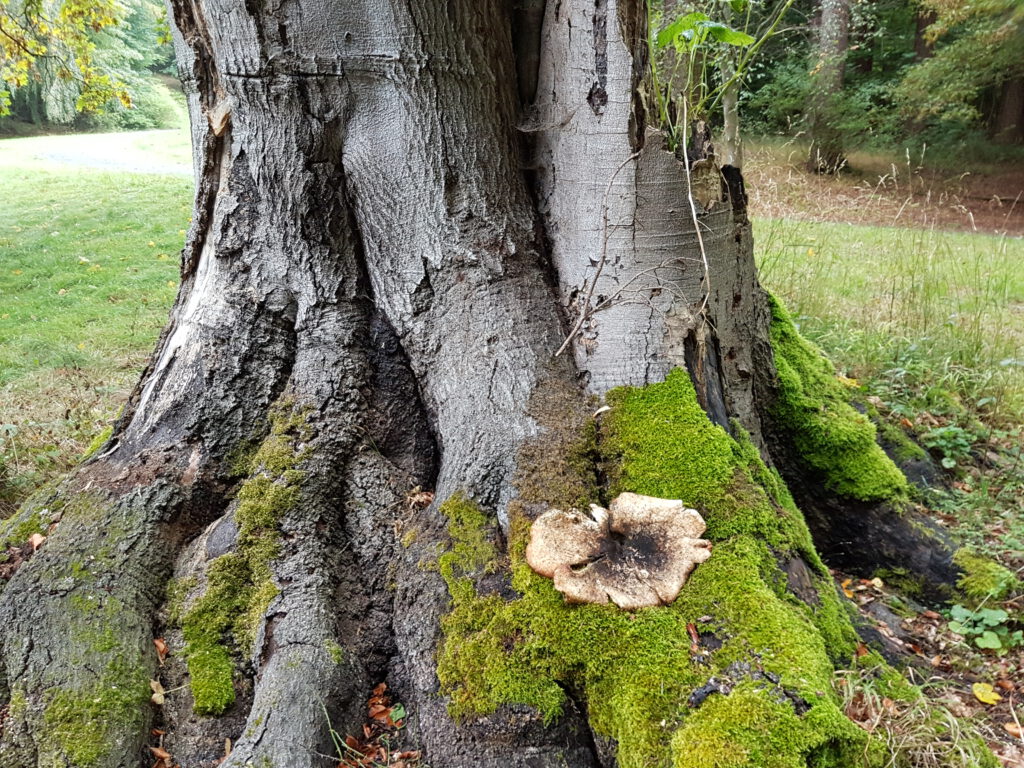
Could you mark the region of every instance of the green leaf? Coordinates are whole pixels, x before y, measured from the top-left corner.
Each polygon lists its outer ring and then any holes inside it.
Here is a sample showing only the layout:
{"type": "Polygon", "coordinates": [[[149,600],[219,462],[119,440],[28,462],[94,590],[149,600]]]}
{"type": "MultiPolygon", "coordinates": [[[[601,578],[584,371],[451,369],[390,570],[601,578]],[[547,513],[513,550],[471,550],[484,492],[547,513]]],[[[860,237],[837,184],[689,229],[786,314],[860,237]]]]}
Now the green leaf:
{"type": "Polygon", "coordinates": [[[952,469],[957,466],[956,460],[952,458],[947,456],[941,460],[941,464],[944,468],[948,469],[952,469]]]}
{"type": "Polygon", "coordinates": [[[746,11],[749,5],[748,0],[729,0],[729,5],[733,12],[738,13],[742,13],[746,11]]]}
{"type": "Polygon", "coordinates": [[[678,38],[691,39],[694,32],[702,22],[706,22],[710,20],[706,14],[699,12],[694,12],[680,17],[659,32],[656,37],[656,47],[661,48],[676,43],[678,38]]]}
{"type": "Polygon", "coordinates": [[[713,38],[720,42],[739,47],[745,47],[750,45],[755,42],[755,38],[747,34],[731,28],[723,24],[714,22],[703,24],[713,38]]]}
{"type": "Polygon", "coordinates": [[[957,621],[951,621],[948,625],[949,630],[958,634],[963,635],[969,634],[969,630],[964,625],[957,621]]]}
{"type": "Polygon", "coordinates": [[[988,626],[993,627],[1003,623],[1009,618],[1009,614],[1004,609],[985,609],[977,612],[977,617],[980,621],[988,626]]]}
{"type": "Polygon", "coordinates": [[[985,631],[983,634],[975,639],[975,643],[979,648],[988,649],[999,649],[1003,646],[997,634],[991,631],[985,631]]]}

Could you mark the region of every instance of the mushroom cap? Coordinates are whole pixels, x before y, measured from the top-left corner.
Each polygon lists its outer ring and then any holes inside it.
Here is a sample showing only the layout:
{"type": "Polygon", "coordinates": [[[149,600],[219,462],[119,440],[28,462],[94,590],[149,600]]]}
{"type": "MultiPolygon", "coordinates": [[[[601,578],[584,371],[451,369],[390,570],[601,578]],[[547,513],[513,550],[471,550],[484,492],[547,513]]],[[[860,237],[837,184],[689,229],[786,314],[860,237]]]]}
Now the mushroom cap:
{"type": "Polygon", "coordinates": [[[592,506],[593,519],[575,511],[548,510],[534,522],[526,555],[527,561],[535,571],[554,580],[554,585],[570,603],[613,603],[627,610],[672,603],[695,566],[711,557],[711,543],[698,537],[707,527],[698,512],[688,508],[680,501],[623,493],[612,501],[608,510],[592,506]]]}

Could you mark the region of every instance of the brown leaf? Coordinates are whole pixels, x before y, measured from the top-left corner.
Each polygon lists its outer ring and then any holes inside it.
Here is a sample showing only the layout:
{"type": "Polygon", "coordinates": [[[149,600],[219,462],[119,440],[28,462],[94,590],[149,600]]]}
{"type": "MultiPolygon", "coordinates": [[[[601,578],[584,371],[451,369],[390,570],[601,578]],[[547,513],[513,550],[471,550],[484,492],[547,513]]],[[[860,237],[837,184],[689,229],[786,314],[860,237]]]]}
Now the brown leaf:
{"type": "Polygon", "coordinates": [[[995,681],[995,686],[1005,691],[1010,692],[1014,691],[1015,687],[1014,683],[1009,680],[1005,679],[999,679],[995,681]]]}
{"type": "Polygon", "coordinates": [[[1003,728],[1012,736],[1018,738],[1022,738],[1022,730],[1020,725],[1015,722],[1003,722],[1003,728]]]}
{"type": "Polygon", "coordinates": [[[857,657],[862,657],[868,655],[869,651],[867,647],[864,643],[860,642],[857,646],[856,653],[857,657]]]}
{"type": "Polygon", "coordinates": [[[381,681],[373,690],[373,696],[382,696],[387,689],[387,684],[381,681]]]}
{"type": "Polygon", "coordinates": [[[941,619],[941,615],[934,611],[930,610],[926,610],[921,613],[921,617],[926,618],[932,620],[937,620],[941,619]]]}
{"type": "Polygon", "coordinates": [[[29,537],[28,542],[31,546],[32,552],[36,552],[42,545],[46,541],[46,537],[38,533],[34,533],[29,537]]]}
{"type": "Polygon", "coordinates": [[[160,760],[167,761],[172,760],[171,754],[161,747],[153,747],[151,746],[147,748],[152,752],[153,756],[160,760]]]}
{"type": "Polygon", "coordinates": [[[169,649],[165,641],[161,636],[153,640],[158,655],[161,665],[166,658],[169,652],[169,649]]]}

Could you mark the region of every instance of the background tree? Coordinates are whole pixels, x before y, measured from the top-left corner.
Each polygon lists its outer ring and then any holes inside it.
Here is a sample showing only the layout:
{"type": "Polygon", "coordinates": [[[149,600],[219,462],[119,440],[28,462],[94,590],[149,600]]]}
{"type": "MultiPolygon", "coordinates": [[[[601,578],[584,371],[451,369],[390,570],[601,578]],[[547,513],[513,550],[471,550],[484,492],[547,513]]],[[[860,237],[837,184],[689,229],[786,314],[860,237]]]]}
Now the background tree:
{"type": "MultiPolygon", "coordinates": [[[[1,764],[114,768],[153,759],[143,748],[156,724],[175,763],[190,766],[330,766],[331,731],[356,732],[369,693],[384,681],[410,712],[408,738],[437,766],[845,765],[884,760],[885,746],[845,718],[832,683],[834,669],[856,659],[857,636],[809,533],[836,559],[866,570],[899,566],[940,595],[956,575],[945,538],[905,506],[908,482],[878,445],[873,425],[850,407],[833,369],[757,284],[741,176],[716,169],[704,134],[687,129],[691,145],[673,149],[642,98],[651,73],[644,3],[578,0],[520,7],[511,19],[499,1],[253,4],[174,0],[174,35],[192,117],[197,189],[176,302],[156,352],[106,444],[64,482],[31,498],[3,531],[43,529],[49,537],[19,564],[0,596],[1,764]],[[571,606],[522,560],[530,523],[541,511],[607,501],[621,490],[683,500],[705,514],[714,551],[673,604],[632,613],[607,605],[571,606]],[[805,522],[778,470],[809,514],[805,522]]],[[[906,696],[896,677],[882,665],[876,672],[906,696]]],[[[663,542],[654,540],[644,555],[658,561],[663,542]]]]}
{"type": "Polygon", "coordinates": [[[808,163],[809,170],[821,173],[835,173],[845,162],[842,134],[835,122],[835,114],[844,84],[849,40],[850,9],[848,0],[822,0],[816,24],[816,46],[812,67],[808,123],[811,140],[808,163]]]}

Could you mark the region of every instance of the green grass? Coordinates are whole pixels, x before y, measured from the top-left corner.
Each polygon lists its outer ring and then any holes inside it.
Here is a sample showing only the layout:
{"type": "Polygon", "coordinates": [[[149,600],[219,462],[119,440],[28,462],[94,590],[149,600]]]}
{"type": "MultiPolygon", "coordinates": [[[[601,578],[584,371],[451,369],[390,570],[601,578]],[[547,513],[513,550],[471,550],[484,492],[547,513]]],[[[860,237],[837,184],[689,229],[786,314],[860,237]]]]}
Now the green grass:
{"type": "MultiPolygon", "coordinates": [[[[92,139],[93,147],[111,140],[109,136],[62,136],[0,141],[0,342],[0,502],[10,501],[52,472],[62,470],[109,421],[151,351],[177,289],[178,257],[190,216],[192,178],[182,175],[114,173],[61,164],[46,155],[74,151],[92,139]]],[[[123,158],[166,136],[169,140],[157,162],[180,162],[181,135],[175,132],[122,133],[123,158]]]]}
{"type": "Polygon", "coordinates": [[[918,404],[940,411],[962,407],[996,426],[1020,422],[1024,416],[1024,259],[1024,242],[1020,238],[780,219],[755,220],[755,239],[763,284],[783,298],[803,333],[823,347],[849,375],[888,389],[887,395],[926,396],[932,401],[918,404]]]}

